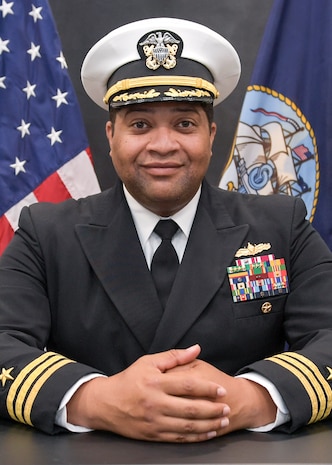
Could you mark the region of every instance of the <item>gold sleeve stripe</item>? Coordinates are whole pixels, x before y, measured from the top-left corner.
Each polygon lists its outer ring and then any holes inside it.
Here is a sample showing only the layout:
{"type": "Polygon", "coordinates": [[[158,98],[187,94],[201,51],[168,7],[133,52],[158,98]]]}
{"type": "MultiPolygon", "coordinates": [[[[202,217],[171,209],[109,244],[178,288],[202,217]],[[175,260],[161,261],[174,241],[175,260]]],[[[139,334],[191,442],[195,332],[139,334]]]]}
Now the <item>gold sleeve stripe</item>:
{"type": "Polygon", "coordinates": [[[322,406],[316,417],[314,421],[318,421],[322,420],[326,418],[330,415],[332,408],[332,390],[329,384],[316,365],[309,359],[300,354],[294,352],[290,352],[289,356],[297,360],[303,364],[305,371],[306,367],[310,369],[312,373],[313,373],[317,383],[316,386],[321,386],[322,392],[319,396],[319,400],[322,406]],[[325,409],[322,407],[325,406],[325,409]]]}
{"type": "Polygon", "coordinates": [[[8,393],[7,400],[7,410],[12,419],[21,422],[26,423],[32,426],[31,415],[33,404],[40,390],[47,380],[59,369],[63,366],[69,363],[74,363],[73,361],[53,352],[47,352],[34,360],[22,370],[13,383],[8,393]]]}
{"type": "Polygon", "coordinates": [[[273,356],[273,357],[266,359],[278,364],[289,371],[298,378],[303,385],[310,399],[312,407],[312,415],[309,423],[313,422],[314,412],[318,411],[318,400],[315,391],[307,379],[299,369],[291,365],[288,361],[281,359],[277,356],[273,356]]]}
{"type": "Polygon", "coordinates": [[[7,409],[12,418],[16,419],[13,407],[17,391],[26,376],[38,366],[51,356],[57,355],[52,352],[47,352],[42,355],[34,360],[21,370],[19,374],[15,379],[10,388],[7,397],[7,409]]]}
{"type": "Polygon", "coordinates": [[[301,355],[294,352],[287,352],[289,353],[280,354],[266,359],[279,364],[296,376],[303,385],[310,399],[312,407],[312,415],[309,424],[325,418],[331,413],[332,405],[332,391],[329,385],[317,367],[312,361],[301,355]]]}
{"type": "Polygon", "coordinates": [[[26,399],[33,385],[43,372],[59,361],[65,358],[57,354],[48,352],[39,357],[25,367],[21,372],[12,385],[7,397],[7,408],[11,417],[20,422],[25,422],[25,405],[26,399]]]}
{"type": "Polygon", "coordinates": [[[62,367],[72,362],[71,360],[65,359],[57,362],[46,371],[38,380],[35,384],[27,398],[23,414],[24,414],[24,419],[27,424],[33,426],[31,419],[31,415],[33,404],[41,388],[44,384],[54,373],[56,371],[62,367]]]}

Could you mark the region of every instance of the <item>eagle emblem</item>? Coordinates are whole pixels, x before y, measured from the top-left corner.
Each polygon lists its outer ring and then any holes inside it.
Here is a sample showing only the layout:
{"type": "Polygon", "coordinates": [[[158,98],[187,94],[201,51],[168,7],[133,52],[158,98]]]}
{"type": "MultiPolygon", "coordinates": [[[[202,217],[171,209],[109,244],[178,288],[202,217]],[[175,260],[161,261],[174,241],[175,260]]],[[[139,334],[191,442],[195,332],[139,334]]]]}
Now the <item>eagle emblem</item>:
{"type": "Polygon", "coordinates": [[[155,70],[162,66],[166,69],[173,69],[176,65],[176,54],[178,50],[178,45],[181,41],[177,39],[169,32],[165,32],[157,31],[158,32],[153,32],[148,35],[147,38],[140,42],[139,41],[139,45],[142,46],[144,54],[147,58],[146,59],[146,65],[150,70],[155,70]]]}
{"type": "Polygon", "coordinates": [[[268,243],[252,244],[248,241],[247,247],[241,248],[236,252],[235,257],[238,258],[244,256],[256,255],[257,254],[270,249],[272,244],[268,243]]]}

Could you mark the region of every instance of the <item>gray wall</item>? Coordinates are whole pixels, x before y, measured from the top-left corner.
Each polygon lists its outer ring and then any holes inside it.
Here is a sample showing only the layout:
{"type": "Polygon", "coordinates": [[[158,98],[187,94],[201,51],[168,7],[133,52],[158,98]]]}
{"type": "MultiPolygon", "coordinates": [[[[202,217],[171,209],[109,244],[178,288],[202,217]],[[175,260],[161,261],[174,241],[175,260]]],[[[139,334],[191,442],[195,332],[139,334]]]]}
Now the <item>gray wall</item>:
{"type": "Polygon", "coordinates": [[[249,82],[265,25],[273,0],[170,0],[166,2],[159,0],[49,0],[61,39],[69,70],[80,103],[93,156],[96,170],[102,189],[109,187],[114,183],[115,178],[104,130],[107,113],[98,107],[86,96],[80,81],[80,68],[85,55],[92,45],[111,30],[130,21],[159,16],[177,17],[196,21],[210,27],[225,36],[238,51],[242,64],[242,75],[237,89],[227,100],[217,107],[215,115],[218,126],[218,133],[214,148],[214,153],[207,177],[212,184],[218,184],[221,172],[229,155],[246,87],[249,82]]]}

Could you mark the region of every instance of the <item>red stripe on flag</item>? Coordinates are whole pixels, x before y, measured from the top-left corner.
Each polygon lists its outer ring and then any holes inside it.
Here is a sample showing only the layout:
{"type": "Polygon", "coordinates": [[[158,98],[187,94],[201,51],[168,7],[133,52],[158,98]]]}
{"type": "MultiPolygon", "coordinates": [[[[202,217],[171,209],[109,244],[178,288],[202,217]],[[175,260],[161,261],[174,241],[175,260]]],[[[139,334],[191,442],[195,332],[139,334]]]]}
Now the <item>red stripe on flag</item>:
{"type": "Polygon", "coordinates": [[[34,190],[34,193],[39,202],[59,202],[71,198],[71,196],[65,186],[61,179],[56,172],[51,175],[41,184],[34,190]]]}
{"type": "Polygon", "coordinates": [[[88,157],[89,157],[92,164],[92,166],[93,164],[94,166],[92,153],[90,147],[87,147],[85,150],[88,155],[88,157]]]}
{"type": "Polygon", "coordinates": [[[12,238],[14,234],[14,232],[10,224],[4,215],[0,218],[0,256],[12,238]]]}

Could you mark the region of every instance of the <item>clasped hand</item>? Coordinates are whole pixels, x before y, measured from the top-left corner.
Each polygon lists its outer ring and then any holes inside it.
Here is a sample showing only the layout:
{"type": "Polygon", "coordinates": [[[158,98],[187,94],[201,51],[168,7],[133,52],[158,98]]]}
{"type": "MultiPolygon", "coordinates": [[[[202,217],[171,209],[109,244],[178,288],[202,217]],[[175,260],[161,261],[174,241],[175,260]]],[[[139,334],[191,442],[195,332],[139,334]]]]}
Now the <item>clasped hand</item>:
{"type": "Polygon", "coordinates": [[[125,370],[108,378],[96,378],[82,385],[67,405],[68,421],[73,424],[101,430],[108,430],[127,437],[144,440],[171,442],[195,442],[207,440],[236,429],[259,426],[273,420],[275,413],[274,404],[264,388],[250,381],[229,376],[207,363],[197,359],[201,348],[196,345],[186,349],[176,349],[156,354],[143,356],[125,370]]]}

